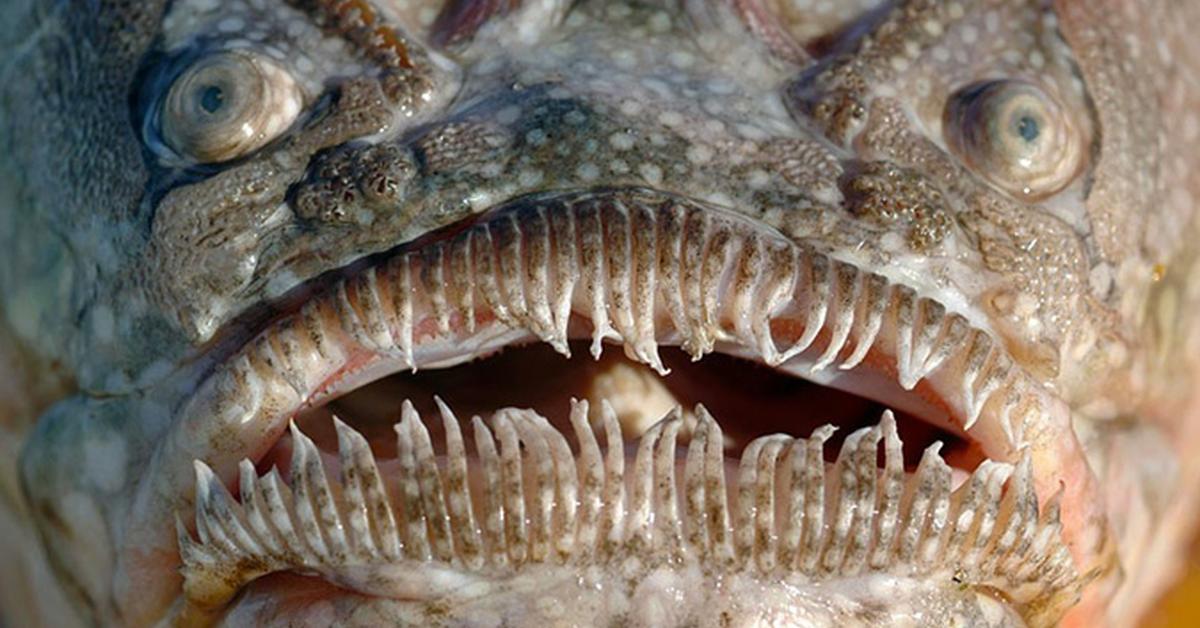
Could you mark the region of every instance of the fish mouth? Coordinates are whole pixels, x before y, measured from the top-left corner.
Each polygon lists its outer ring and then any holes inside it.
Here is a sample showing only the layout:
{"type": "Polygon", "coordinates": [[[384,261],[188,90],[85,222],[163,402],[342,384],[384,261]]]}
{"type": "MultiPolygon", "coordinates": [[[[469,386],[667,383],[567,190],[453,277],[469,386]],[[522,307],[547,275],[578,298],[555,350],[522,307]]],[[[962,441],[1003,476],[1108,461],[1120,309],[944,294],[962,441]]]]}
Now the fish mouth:
{"type": "Polygon", "coordinates": [[[1076,602],[1095,562],[1098,494],[1061,402],[1020,368],[982,322],[895,279],[786,236],[746,216],[655,190],[623,189],[528,196],[339,272],[218,365],[181,409],[139,489],[130,526],[139,542],[123,556],[125,570],[158,574],[159,586],[182,591],[172,611],[179,622],[254,621],[312,608],[288,598],[343,600],[340,610],[370,606],[383,617],[475,624],[487,613],[553,620],[548,597],[598,611],[583,623],[611,620],[617,607],[633,622],[688,624],[698,617],[660,614],[702,591],[725,591],[687,612],[747,617],[862,619],[871,609],[937,598],[949,614],[993,606],[1012,622],[1051,623],[1076,602]]]}

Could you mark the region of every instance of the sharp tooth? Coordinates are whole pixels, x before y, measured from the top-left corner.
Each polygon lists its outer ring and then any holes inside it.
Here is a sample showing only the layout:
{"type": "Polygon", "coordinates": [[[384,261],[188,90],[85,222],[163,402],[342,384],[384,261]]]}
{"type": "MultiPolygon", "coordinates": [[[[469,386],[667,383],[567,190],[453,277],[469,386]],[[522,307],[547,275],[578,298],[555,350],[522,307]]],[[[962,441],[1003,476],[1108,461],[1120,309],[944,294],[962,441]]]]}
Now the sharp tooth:
{"type": "Polygon", "coordinates": [[[706,431],[705,473],[706,521],[709,538],[707,545],[718,564],[731,564],[734,555],[729,534],[730,528],[729,523],[728,502],[725,484],[724,455],[724,438],[719,425],[703,405],[696,405],[695,413],[706,431]]]}
{"type": "Polygon", "coordinates": [[[654,484],[654,467],[655,447],[662,434],[665,420],[655,424],[640,438],[634,463],[632,487],[629,512],[626,519],[626,544],[631,555],[640,556],[653,549],[653,539],[651,527],[652,507],[651,503],[654,484]]]}
{"type": "Polygon", "coordinates": [[[669,372],[662,363],[658,350],[655,321],[656,235],[654,216],[650,209],[636,203],[630,210],[632,271],[631,286],[632,307],[635,326],[634,338],[635,354],[663,377],[669,372]]]}
{"type": "Polygon", "coordinates": [[[777,347],[770,326],[771,315],[781,306],[790,302],[795,292],[799,261],[795,248],[789,245],[768,245],[767,256],[769,260],[765,265],[765,277],[756,298],[759,305],[754,311],[751,334],[764,362],[772,367],[782,363],[784,357],[777,347]]]}
{"type": "Polygon", "coordinates": [[[257,474],[252,462],[244,458],[239,464],[239,492],[246,521],[249,528],[254,535],[262,544],[265,550],[272,558],[277,559],[283,555],[284,549],[280,544],[276,534],[271,528],[264,513],[266,509],[264,501],[259,493],[257,474]]]}
{"type": "MultiPolygon", "coordinates": [[[[402,412],[412,437],[418,483],[420,489],[423,508],[428,520],[431,542],[435,557],[448,562],[453,556],[453,549],[451,544],[450,521],[446,507],[444,493],[436,458],[428,431],[418,413],[414,410],[402,412]]],[[[409,403],[408,408],[413,408],[409,403]]]]}
{"type": "Polygon", "coordinates": [[[406,556],[412,560],[427,561],[431,556],[426,519],[418,477],[414,438],[410,427],[417,419],[415,410],[410,402],[406,400],[402,405],[402,413],[401,422],[393,427],[397,435],[397,460],[400,471],[399,475],[403,513],[404,543],[406,556]]]}
{"type": "Polygon", "coordinates": [[[393,338],[394,343],[412,371],[416,371],[414,350],[413,289],[411,278],[411,255],[405,254],[398,257],[385,268],[390,276],[391,292],[391,303],[395,319],[393,338]]]}
{"type": "Polygon", "coordinates": [[[682,297],[688,323],[681,331],[685,337],[681,347],[696,360],[712,350],[713,340],[710,330],[705,322],[703,288],[703,269],[707,254],[709,235],[709,216],[707,212],[695,211],[689,213],[683,234],[682,253],[683,262],[681,287],[682,297]]]}
{"type": "Polygon", "coordinates": [[[996,543],[989,552],[983,567],[984,572],[1005,571],[999,567],[1020,539],[1029,537],[1036,524],[1037,516],[1037,499],[1032,487],[1031,451],[1027,447],[1022,449],[1007,490],[998,518],[1002,523],[996,535],[996,543]]]}
{"type": "Polygon", "coordinates": [[[834,281],[833,285],[835,300],[829,343],[823,353],[814,363],[810,370],[814,373],[825,369],[835,360],[846,344],[855,320],[855,311],[858,305],[861,284],[858,270],[854,266],[840,262],[834,262],[834,281]]]}
{"type": "Polygon", "coordinates": [[[862,312],[856,316],[856,329],[852,335],[855,339],[855,348],[849,357],[838,367],[842,370],[849,370],[857,366],[865,357],[874,344],[882,325],[883,317],[890,299],[890,286],[882,276],[871,274],[862,275],[863,287],[863,296],[860,300],[862,312]]]}
{"type": "Polygon", "coordinates": [[[509,327],[517,326],[517,322],[510,310],[505,297],[501,294],[496,259],[496,250],[491,231],[487,225],[481,225],[473,229],[472,242],[472,247],[474,275],[479,281],[479,288],[484,301],[490,309],[498,322],[509,327]]]}
{"type": "Polygon", "coordinates": [[[360,453],[352,450],[353,444],[349,442],[346,433],[352,430],[334,415],[333,420],[339,443],[339,453],[343,487],[342,496],[345,506],[346,524],[350,531],[349,537],[356,555],[361,559],[369,559],[379,555],[373,539],[368,521],[368,514],[361,483],[360,470],[356,465],[355,454],[360,453]]]}
{"type": "Polygon", "coordinates": [[[804,266],[809,274],[806,285],[808,309],[806,316],[804,331],[801,336],[783,355],[782,361],[786,361],[808,349],[824,326],[831,297],[831,272],[829,259],[822,255],[811,252],[802,255],[806,260],[804,266]]]}
{"type": "Polygon", "coordinates": [[[293,442],[292,468],[291,473],[296,500],[296,510],[306,537],[312,541],[313,549],[330,564],[341,564],[345,562],[349,552],[343,526],[331,493],[323,464],[317,447],[298,427],[293,420],[290,426],[293,442]]]}
{"type": "Polygon", "coordinates": [[[343,489],[342,494],[346,506],[347,524],[351,532],[350,537],[360,557],[366,559],[384,557],[399,558],[394,514],[386,498],[382,493],[382,482],[376,462],[364,437],[335,416],[333,421],[337,435],[343,489]]]}
{"type": "Polygon", "coordinates": [[[507,564],[507,548],[504,535],[505,516],[502,498],[503,493],[499,458],[491,431],[485,425],[479,416],[472,417],[475,447],[481,462],[484,485],[484,516],[483,531],[490,559],[495,565],[502,566],[507,564]]]}
{"type": "Polygon", "coordinates": [[[443,265],[444,251],[440,243],[423,248],[420,252],[422,259],[421,270],[420,274],[425,296],[429,300],[439,334],[447,334],[450,330],[450,309],[446,293],[447,282],[445,278],[443,265]]]}
{"type": "Polygon", "coordinates": [[[963,563],[971,568],[977,567],[987,547],[992,541],[1001,503],[1001,492],[1014,471],[1013,466],[1003,463],[997,463],[992,472],[986,479],[985,489],[986,495],[979,508],[976,518],[978,520],[977,529],[974,533],[973,544],[968,547],[963,563]]]}
{"type": "Polygon", "coordinates": [[[559,353],[567,357],[570,356],[566,335],[559,335],[553,319],[550,301],[550,257],[551,251],[550,228],[543,209],[538,206],[521,211],[517,218],[523,236],[524,248],[522,259],[523,274],[525,289],[525,307],[528,314],[528,325],[535,334],[559,353]]]}
{"type": "Polygon", "coordinates": [[[607,285],[607,273],[605,267],[605,246],[600,211],[595,201],[583,203],[577,210],[579,222],[580,250],[583,284],[589,301],[593,333],[590,351],[593,357],[597,359],[601,356],[603,339],[615,339],[619,337],[612,328],[608,314],[607,285]]]}
{"type": "Polygon", "coordinates": [[[994,343],[991,337],[984,332],[977,330],[972,334],[972,340],[967,348],[962,383],[962,391],[966,413],[966,429],[970,429],[978,419],[983,408],[985,399],[981,399],[977,394],[985,368],[992,363],[992,355],[995,351],[994,343]]]}
{"type": "Polygon", "coordinates": [[[656,229],[656,239],[658,243],[657,276],[658,294],[675,330],[686,344],[690,329],[683,298],[680,271],[682,263],[682,249],[686,216],[682,207],[672,202],[669,207],[659,211],[656,229]]]}
{"type": "Polygon", "coordinates": [[[502,410],[493,415],[493,421],[500,444],[500,464],[504,502],[506,534],[506,545],[510,561],[515,565],[525,563],[528,549],[528,531],[526,527],[525,502],[525,492],[523,486],[523,467],[520,451],[519,438],[510,416],[511,410],[502,410]]]}
{"type": "Polygon", "coordinates": [[[468,568],[477,569],[482,565],[481,543],[471,507],[471,498],[468,488],[468,461],[458,420],[440,397],[434,397],[441,417],[446,445],[446,495],[451,529],[454,534],[453,540],[458,554],[468,568]]]}
{"type": "Polygon", "coordinates": [[[467,229],[450,242],[448,260],[451,278],[450,284],[453,290],[466,332],[473,335],[476,330],[476,320],[474,296],[476,287],[472,270],[472,259],[471,254],[474,229],[467,229]]]}
{"type": "Polygon", "coordinates": [[[1038,522],[1038,528],[1030,544],[1028,553],[1020,556],[1015,569],[1015,578],[1019,581],[1032,579],[1036,572],[1043,567],[1045,562],[1053,560],[1054,555],[1049,552],[1050,547],[1059,542],[1061,538],[1061,531],[1060,512],[1063,489],[1061,486],[1050,499],[1042,510],[1042,514],[1038,522]]]}
{"type": "Polygon", "coordinates": [[[663,541],[666,559],[676,561],[682,558],[682,525],[678,516],[675,465],[678,432],[682,424],[682,409],[677,405],[664,421],[662,437],[659,441],[654,463],[655,499],[654,520],[658,538],[663,541]]]}
{"type": "Polygon", "coordinates": [[[825,425],[815,430],[807,440],[806,447],[804,475],[805,495],[804,527],[802,539],[802,549],[797,559],[802,560],[801,567],[805,573],[814,573],[820,556],[820,549],[824,540],[825,524],[825,480],[824,445],[837,429],[833,426],[825,425]]]}
{"type": "Polygon", "coordinates": [[[335,307],[341,327],[357,344],[372,350],[376,349],[377,347],[361,322],[350,300],[346,281],[337,283],[334,299],[335,307]]]}
{"type": "Polygon", "coordinates": [[[970,331],[970,326],[962,316],[957,314],[951,314],[946,317],[944,322],[941,326],[942,330],[938,335],[932,350],[924,360],[920,368],[921,378],[925,377],[939,367],[956,352],[961,349],[970,331]]]}
{"type": "MultiPolygon", "coordinates": [[[[860,429],[848,435],[844,441],[835,466],[840,488],[834,493],[838,496],[834,517],[825,546],[822,566],[825,571],[832,573],[838,571],[846,557],[846,549],[860,500],[860,494],[867,489],[860,482],[861,450],[864,441],[870,442],[878,440],[878,429],[869,427],[860,429]]],[[[874,457],[870,463],[874,469],[874,457]]]]}
{"type": "Polygon", "coordinates": [[[856,574],[860,572],[865,562],[875,525],[876,501],[879,490],[878,481],[877,458],[878,444],[882,435],[881,425],[877,425],[868,430],[853,454],[853,465],[857,475],[855,484],[857,489],[857,499],[853,506],[854,518],[849,539],[849,545],[840,571],[844,574],[856,574]]]}
{"type": "Polygon", "coordinates": [[[284,354],[278,350],[276,345],[288,346],[289,329],[285,326],[278,333],[259,336],[254,342],[254,350],[259,353],[286,382],[298,398],[303,399],[307,397],[309,392],[307,383],[302,371],[295,368],[291,359],[295,354],[284,354]]]}
{"type": "Polygon", "coordinates": [[[516,216],[510,213],[490,222],[488,226],[494,241],[497,245],[498,279],[503,298],[514,321],[524,327],[531,329],[536,326],[532,324],[526,305],[522,266],[523,237],[516,216]]]}
{"type": "Polygon", "coordinates": [[[730,304],[727,314],[733,322],[735,336],[741,342],[748,345],[754,341],[754,333],[755,321],[770,316],[770,312],[762,307],[762,303],[756,302],[757,293],[764,267],[764,253],[761,241],[755,234],[751,233],[739,240],[735,257],[736,261],[733,278],[729,289],[732,293],[728,300],[730,304]]]}
{"type": "Polygon", "coordinates": [[[240,529],[240,524],[235,521],[227,500],[225,487],[206,464],[198,460],[194,460],[196,495],[196,524],[198,537],[202,545],[215,549],[227,556],[241,556],[244,551],[235,539],[236,530],[240,529]]]}
{"type": "Polygon", "coordinates": [[[917,560],[926,565],[934,564],[942,551],[943,534],[949,515],[951,488],[951,470],[939,454],[941,443],[937,441],[930,471],[933,477],[933,489],[929,503],[929,522],[922,532],[922,543],[918,550],[917,560]]]}
{"type": "Polygon", "coordinates": [[[759,478],[759,464],[761,455],[764,449],[774,442],[787,437],[782,435],[769,435],[754,439],[746,446],[740,459],[737,480],[736,516],[734,538],[736,556],[742,564],[753,559],[756,522],[756,507],[759,478]]]}
{"type": "Polygon", "coordinates": [[[286,490],[277,469],[272,468],[267,474],[261,477],[258,483],[259,490],[269,521],[279,533],[279,539],[288,552],[300,557],[301,562],[311,565],[319,564],[320,556],[312,547],[307,538],[300,533],[292,514],[296,509],[292,506],[291,493],[286,490]]]}
{"type": "Polygon", "coordinates": [[[798,563],[801,538],[805,524],[805,499],[806,479],[805,474],[807,441],[795,438],[790,445],[785,464],[787,471],[788,488],[786,520],[780,535],[780,562],[784,569],[790,569],[798,563]]]}
{"type": "Polygon", "coordinates": [[[554,270],[556,279],[555,298],[553,305],[555,336],[566,344],[575,288],[580,279],[580,274],[577,257],[574,213],[565,207],[556,205],[549,212],[550,231],[554,246],[555,259],[554,270]]]}
{"type": "Polygon", "coordinates": [[[509,414],[521,440],[526,445],[527,461],[533,469],[533,483],[525,487],[531,498],[532,511],[528,516],[531,542],[529,556],[529,560],[535,562],[543,562],[549,554],[551,517],[551,511],[554,506],[554,486],[553,463],[549,453],[549,448],[542,433],[530,418],[532,412],[525,410],[514,410],[509,414]]]}
{"type": "Polygon", "coordinates": [[[719,300],[722,278],[730,264],[729,259],[732,247],[732,236],[728,229],[718,229],[712,235],[701,265],[701,290],[702,322],[705,333],[705,342],[710,352],[715,341],[728,339],[720,320],[721,309],[719,300]]]}
{"type": "Polygon", "coordinates": [[[911,366],[913,347],[913,338],[916,332],[917,320],[916,306],[917,298],[913,289],[904,285],[895,285],[892,290],[893,300],[892,310],[893,314],[892,322],[895,332],[895,343],[894,352],[899,383],[908,391],[915,385],[911,372],[911,366]]]}
{"type": "Polygon", "coordinates": [[[884,412],[880,424],[885,450],[885,467],[883,472],[881,494],[881,503],[877,510],[878,514],[876,518],[878,534],[869,562],[870,566],[875,569],[880,569],[889,564],[898,530],[897,525],[905,480],[902,444],[898,436],[894,416],[890,410],[884,412]]]}
{"type": "Polygon", "coordinates": [[[584,562],[588,560],[595,546],[600,513],[603,504],[602,495],[604,488],[604,470],[599,447],[592,429],[588,422],[589,405],[587,401],[577,401],[572,399],[570,418],[580,450],[580,469],[582,476],[580,495],[579,519],[576,544],[584,562]]]}
{"type": "Polygon", "coordinates": [[[704,468],[708,434],[707,423],[695,422],[692,426],[692,433],[686,457],[685,470],[685,515],[690,524],[687,531],[688,546],[694,549],[700,557],[709,553],[708,535],[706,520],[707,511],[706,507],[705,486],[706,477],[704,468]]]}
{"type": "Polygon", "coordinates": [[[216,561],[216,557],[212,556],[209,548],[193,540],[180,515],[176,512],[175,517],[176,537],[182,564],[186,566],[211,564],[216,561]]]}
{"type": "Polygon", "coordinates": [[[757,559],[757,566],[764,574],[774,570],[776,561],[776,538],[775,521],[776,465],[780,452],[795,439],[783,435],[770,439],[763,448],[758,460],[757,477],[757,488],[754,505],[755,518],[754,537],[752,552],[757,559]]]}
{"type": "Polygon", "coordinates": [[[911,299],[916,302],[902,310],[898,310],[897,351],[898,381],[905,390],[912,390],[922,378],[930,372],[931,366],[928,361],[931,355],[945,319],[945,309],[941,304],[925,299],[917,300],[913,294],[906,294],[905,302],[911,299]],[[901,325],[899,320],[899,311],[905,312],[912,318],[901,325]]]}
{"type": "Polygon", "coordinates": [[[991,476],[995,472],[997,463],[990,460],[984,460],[967,481],[952,497],[950,513],[951,525],[943,554],[939,557],[944,564],[957,565],[970,541],[969,535],[976,524],[991,476]]]}
{"type": "Polygon", "coordinates": [[[549,448],[555,471],[554,494],[552,505],[554,518],[551,533],[555,541],[555,549],[559,562],[565,562],[571,553],[576,533],[576,513],[578,490],[578,484],[576,462],[566,438],[544,417],[535,413],[530,413],[529,417],[543,436],[549,448]]]}
{"type": "Polygon", "coordinates": [[[625,208],[619,201],[613,200],[602,205],[600,210],[603,223],[600,231],[603,242],[606,264],[607,290],[606,301],[615,328],[625,346],[626,354],[632,359],[638,359],[635,350],[636,334],[631,299],[632,290],[631,279],[631,245],[629,231],[629,219],[625,208]]]}
{"type": "Polygon", "coordinates": [[[377,272],[374,267],[370,267],[358,275],[355,282],[358,310],[360,314],[359,319],[372,342],[372,347],[378,350],[390,352],[393,347],[381,300],[377,272]]]}
{"type": "Polygon", "coordinates": [[[939,453],[942,446],[942,442],[935,442],[924,451],[913,480],[913,491],[901,525],[897,548],[897,562],[904,564],[913,564],[925,539],[926,521],[933,506],[943,493],[948,492],[949,474],[939,453]]]}
{"type": "Polygon", "coordinates": [[[624,461],[625,461],[624,446],[619,422],[611,405],[605,399],[601,404],[601,417],[605,434],[605,469],[604,508],[602,522],[602,530],[605,555],[611,556],[624,537],[622,523],[625,504],[624,461]]]}
{"type": "Polygon", "coordinates": [[[310,300],[301,307],[299,324],[302,329],[304,337],[312,342],[313,348],[319,356],[319,362],[323,363],[332,359],[335,355],[335,350],[329,343],[322,317],[321,300],[310,300]]]}

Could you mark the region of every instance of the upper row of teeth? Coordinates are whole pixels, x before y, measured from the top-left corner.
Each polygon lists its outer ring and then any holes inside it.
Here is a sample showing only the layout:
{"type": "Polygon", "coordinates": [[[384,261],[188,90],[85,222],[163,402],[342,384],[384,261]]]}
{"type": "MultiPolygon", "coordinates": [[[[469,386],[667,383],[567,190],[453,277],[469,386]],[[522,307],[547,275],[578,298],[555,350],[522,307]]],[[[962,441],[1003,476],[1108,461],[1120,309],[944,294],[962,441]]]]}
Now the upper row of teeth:
{"type": "MultiPolygon", "coordinates": [[[[331,306],[342,330],[363,346],[417,366],[417,348],[423,341],[474,334],[486,311],[507,329],[526,330],[568,355],[568,324],[573,312],[586,314],[592,325],[592,353],[598,356],[605,339],[623,342],[629,355],[665,374],[658,343],[673,336],[696,359],[713,350],[715,342],[728,342],[752,349],[769,365],[779,365],[812,348],[821,336],[826,345],[811,362],[813,372],[837,364],[842,370],[856,367],[874,346],[894,357],[898,384],[909,390],[939,367],[953,375],[968,430],[995,397],[1011,444],[1017,446],[1021,418],[1031,410],[1015,408],[1022,395],[1011,394],[1019,378],[1007,352],[988,334],[934,300],[917,296],[912,288],[800,246],[733,216],[674,202],[654,204],[605,198],[555,205],[535,204],[505,211],[450,238],[394,257],[339,284],[331,306]],[[790,344],[780,347],[771,323],[785,315],[803,320],[803,332],[790,344]]],[[[264,343],[283,370],[304,371],[287,358],[304,353],[297,345],[317,337],[316,350],[323,352],[325,300],[313,300],[295,317],[299,333],[282,333],[264,343]]],[[[296,393],[307,396],[302,374],[296,374],[296,393]]]]}
{"type": "Polygon", "coordinates": [[[1072,595],[1076,577],[1071,556],[1062,542],[1056,497],[1039,513],[1027,450],[1016,465],[986,461],[956,490],[937,443],[926,450],[915,473],[906,480],[900,441],[890,412],[875,426],[855,431],[845,439],[827,482],[823,449],[835,428],[820,427],[806,440],[778,434],[758,438],[744,449],[735,484],[728,490],[722,430],[701,406],[686,449],[682,479],[677,479],[677,440],[683,423],[678,409],[642,436],[629,470],[618,420],[606,402],[600,414],[607,447],[603,454],[589,421],[588,403],[574,402],[569,415],[578,451],[543,417],[529,410],[501,409],[489,422],[473,418],[474,458],[469,460],[457,418],[439,401],[446,446],[440,462],[425,424],[407,401],[397,426],[398,470],[394,490],[386,485],[365,437],[336,419],[341,479],[330,478],[315,444],[294,425],[289,490],[275,468],[260,477],[249,460],[240,464],[240,504],[203,462],[196,461],[195,540],[180,523],[179,540],[187,593],[194,602],[218,605],[257,576],[280,570],[312,571],[334,577],[348,566],[392,564],[401,561],[434,562],[501,578],[530,563],[558,565],[620,564],[624,570],[700,563],[715,572],[806,575],[819,579],[881,571],[899,576],[950,572],[958,582],[990,586],[1007,594],[1018,608],[1044,605],[1054,595],[1072,595]],[[468,484],[472,472],[483,481],[475,491],[468,484]],[[876,468],[882,441],[884,467],[876,468]]]}

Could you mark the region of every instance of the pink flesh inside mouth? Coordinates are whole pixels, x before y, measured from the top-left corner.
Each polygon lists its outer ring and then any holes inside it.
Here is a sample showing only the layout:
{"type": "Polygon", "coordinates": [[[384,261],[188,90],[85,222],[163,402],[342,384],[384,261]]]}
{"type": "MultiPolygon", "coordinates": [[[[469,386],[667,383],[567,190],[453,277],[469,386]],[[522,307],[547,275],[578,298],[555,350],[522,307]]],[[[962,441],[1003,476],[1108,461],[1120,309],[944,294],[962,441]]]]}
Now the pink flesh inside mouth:
{"type": "MultiPolygon", "coordinates": [[[[845,436],[878,423],[885,408],[894,411],[906,478],[917,472],[924,451],[938,441],[956,492],[986,460],[1019,463],[1011,415],[1030,409],[1020,399],[1046,401],[1021,382],[999,348],[931,301],[915,299],[910,291],[888,288],[873,326],[867,298],[873,278],[861,273],[841,282],[849,266],[800,263],[801,270],[772,285],[760,267],[752,290],[739,290],[749,247],[759,247],[758,260],[785,249],[731,219],[719,216],[704,223],[709,232],[727,231],[744,254],[727,253],[709,281],[691,296],[709,303],[708,331],[689,329],[672,308],[644,302],[637,261],[622,275],[612,263],[597,267],[609,291],[576,279],[557,303],[564,288],[552,262],[565,247],[560,243],[539,252],[517,222],[516,238],[527,237],[514,268],[505,268],[504,234],[485,224],[468,230],[488,232],[496,255],[481,270],[477,258],[470,267],[486,279],[469,291],[469,304],[428,287],[454,283],[456,249],[438,243],[346,280],[261,334],[186,408],[179,436],[165,447],[159,458],[198,460],[213,469],[236,501],[239,497],[238,462],[247,458],[259,476],[274,470],[290,486],[294,439],[287,431],[289,423],[311,438],[331,479],[339,477],[339,438],[332,415],[366,438],[392,496],[404,492],[396,482],[397,426],[403,401],[410,401],[421,417],[437,417],[439,397],[463,420],[512,407],[533,409],[561,434],[570,434],[570,399],[592,400],[592,425],[602,401],[612,404],[632,467],[636,440],[676,407],[681,408],[677,460],[681,465],[697,427],[696,404],[701,404],[722,423],[726,464],[733,479],[745,448],[759,436],[780,433],[803,439],[827,423],[839,429],[821,453],[832,471],[845,436]],[[522,276],[526,312],[514,311],[504,277],[522,276]],[[257,389],[258,399],[241,407],[222,397],[222,377],[225,390],[257,389]],[[239,416],[220,433],[198,418],[221,413],[239,416]],[[614,278],[626,281],[628,303],[615,305],[614,278]],[[600,337],[625,342],[625,357],[613,345],[601,353],[600,337]],[[822,291],[831,295],[818,320],[812,313],[822,291]],[[768,315],[746,314],[747,308],[767,301],[768,315]],[[801,344],[806,348],[785,357],[771,351],[801,344]],[[324,336],[314,341],[298,332],[319,328],[324,336]],[[981,366],[975,346],[988,345],[981,366]],[[551,267],[550,279],[530,270],[551,267]],[[920,354],[920,337],[934,341],[920,354]],[[500,287],[489,294],[486,275],[500,287]],[[606,332],[597,334],[597,312],[606,332]],[[918,345],[907,360],[896,357],[918,345]]],[[[1073,436],[1058,447],[1072,455],[1054,465],[1032,464],[1039,500],[1044,506],[1082,467],[1073,436]]],[[[1072,541],[1087,530],[1087,478],[1079,477],[1079,489],[1061,494],[1066,542],[1078,561],[1084,552],[1072,541]]],[[[448,457],[436,421],[427,419],[439,464],[446,465],[448,457]]],[[[682,300],[689,307],[686,268],[675,277],[682,300]]],[[[182,479],[184,514],[191,510],[188,479],[182,479]]],[[[478,257],[478,233],[466,249],[478,257]]],[[[568,439],[573,454],[580,454],[580,440],[568,439]]],[[[472,501],[482,490],[472,474],[472,501]]],[[[1057,413],[1053,401],[1041,405],[1042,412],[1057,413]]],[[[1038,462],[1061,452],[1033,453],[1038,462]]],[[[574,263],[586,267],[583,253],[574,263]]]]}

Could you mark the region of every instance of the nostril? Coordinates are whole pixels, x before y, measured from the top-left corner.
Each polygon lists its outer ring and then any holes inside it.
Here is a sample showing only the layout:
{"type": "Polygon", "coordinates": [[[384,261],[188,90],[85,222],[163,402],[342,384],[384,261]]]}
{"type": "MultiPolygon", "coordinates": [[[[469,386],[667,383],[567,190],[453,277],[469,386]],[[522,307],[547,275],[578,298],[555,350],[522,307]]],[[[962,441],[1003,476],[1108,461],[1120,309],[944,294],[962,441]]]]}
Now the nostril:
{"type": "Polygon", "coordinates": [[[370,216],[377,212],[398,210],[409,183],[416,174],[416,160],[406,149],[391,142],[371,145],[346,145],[321,153],[311,162],[306,179],[292,186],[286,198],[298,217],[311,223],[337,224],[342,223],[371,223],[370,216]]]}

